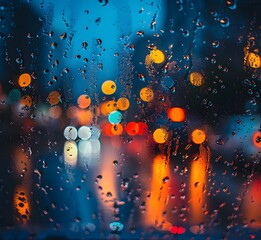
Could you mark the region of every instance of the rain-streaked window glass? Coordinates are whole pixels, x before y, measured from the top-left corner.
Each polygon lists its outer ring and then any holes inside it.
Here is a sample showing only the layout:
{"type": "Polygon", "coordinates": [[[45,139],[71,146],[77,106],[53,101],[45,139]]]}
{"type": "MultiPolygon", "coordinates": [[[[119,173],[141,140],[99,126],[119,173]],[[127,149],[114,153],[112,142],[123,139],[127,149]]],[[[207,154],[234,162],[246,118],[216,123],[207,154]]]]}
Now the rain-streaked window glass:
{"type": "Polygon", "coordinates": [[[261,239],[261,20],[261,1],[256,0],[41,0],[0,0],[0,162],[0,239],[7,239],[261,239]]]}

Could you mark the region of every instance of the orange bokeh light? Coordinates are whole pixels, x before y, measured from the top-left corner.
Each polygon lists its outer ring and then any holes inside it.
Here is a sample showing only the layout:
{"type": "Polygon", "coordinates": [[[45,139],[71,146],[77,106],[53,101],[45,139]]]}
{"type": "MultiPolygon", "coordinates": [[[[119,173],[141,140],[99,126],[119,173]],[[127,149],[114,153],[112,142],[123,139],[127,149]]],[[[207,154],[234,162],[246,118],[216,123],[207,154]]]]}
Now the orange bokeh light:
{"type": "Polygon", "coordinates": [[[205,131],[204,131],[200,129],[197,129],[193,130],[193,131],[191,135],[192,139],[192,141],[196,144],[203,144],[201,143],[205,142],[206,138],[206,134],[205,131]]]}
{"type": "Polygon", "coordinates": [[[91,103],[91,99],[88,95],[84,94],[82,96],[81,94],[78,98],[77,102],[79,107],[84,109],[85,108],[89,107],[91,103]]]}
{"type": "Polygon", "coordinates": [[[51,91],[53,92],[49,93],[48,98],[48,100],[51,105],[55,105],[59,103],[60,101],[61,96],[59,92],[57,91],[51,91]]]}
{"type": "Polygon", "coordinates": [[[113,135],[118,136],[122,134],[123,132],[123,128],[122,124],[115,124],[111,126],[111,131],[113,135]]]}
{"type": "Polygon", "coordinates": [[[93,119],[93,115],[91,111],[82,109],[78,109],[77,114],[77,119],[80,125],[89,125],[91,124],[93,119]]]}
{"type": "Polygon", "coordinates": [[[107,101],[100,104],[100,109],[101,113],[105,116],[108,116],[110,112],[115,111],[119,108],[117,108],[117,103],[113,100],[109,101],[107,101]]]}
{"type": "Polygon", "coordinates": [[[27,95],[25,95],[21,97],[20,102],[23,106],[31,107],[32,103],[32,100],[31,96],[27,95]]]}
{"type": "Polygon", "coordinates": [[[261,148],[261,132],[257,131],[258,132],[255,132],[252,139],[253,141],[253,143],[256,147],[261,148]]]}
{"type": "Polygon", "coordinates": [[[19,86],[22,87],[26,87],[30,85],[31,83],[31,78],[30,74],[26,73],[24,73],[20,75],[18,81],[19,86]]]}
{"type": "Polygon", "coordinates": [[[181,122],[185,121],[186,117],[186,113],[184,109],[179,107],[173,107],[168,110],[168,117],[171,121],[176,122],[181,122]]]}

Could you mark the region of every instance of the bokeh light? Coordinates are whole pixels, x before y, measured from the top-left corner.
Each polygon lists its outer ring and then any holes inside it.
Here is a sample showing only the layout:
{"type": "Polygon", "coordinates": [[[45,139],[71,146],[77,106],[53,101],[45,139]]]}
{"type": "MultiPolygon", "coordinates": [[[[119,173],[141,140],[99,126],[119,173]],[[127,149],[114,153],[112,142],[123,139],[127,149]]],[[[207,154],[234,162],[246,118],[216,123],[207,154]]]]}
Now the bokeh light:
{"type": "Polygon", "coordinates": [[[62,108],[60,106],[56,105],[57,106],[51,106],[48,113],[49,113],[49,116],[53,119],[59,119],[61,117],[62,113],[62,108]]]}
{"type": "Polygon", "coordinates": [[[89,96],[85,94],[81,95],[78,97],[78,98],[77,102],[79,107],[84,109],[85,108],[89,107],[91,103],[91,100],[89,96]]]}
{"type": "Polygon", "coordinates": [[[76,144],[75,141],[66,141],[64,145],[64,157],[65,163],[73,167],[74,166],[76,165],[77,161],[78,153],[78,149],[76,144]]]}
{"type": "Polygon", "coordinates": [[[152,89],[148,87],[144,87],[146,88],[142,88],[140,91],[140,97],[143,101],[147,102],[151,102],[152,101],[154,97],[154,93],[152,89]]]}
{"type": "Polygon", "coordinates": [[[198,129],[196,129],[192,131],[191,135],[192,141],[196,144],[203,144],[201,143],[205,142],[206,138],[206,132],[204,130],[198,129]]]}
{"type": "Polygon", "coordinates": [[[165,59],[165,57],[164,53],[160,50],[156,49],[152,49],[150,52],[149,56],[148,54],[147,56],[145,62],[146,60],[146,64],[156,63],[157,64],[163,63],[165,59]]]}
{"type": "Polygon", "coordinates": [[[92,134],[91,133],[91,129],[89,127],[85,126],[81,126],[78,130],[78,137],[83,140],[87,140],[90,139],[92,134]]]}
{"type": "Polygon", "coordinates": [[[191,74],[190,72],[189,79],[190,83],[195,86],[197,86],[197,87],[202,85],[204,82],[204,77],[201,73],[197,72],[192,72],[191,74]]]}
{"type": "Polygon", "coordinates": [[[186,119],[186,113],[184,109],[179,107],[173,107],[168,110],[168,117],[171,121],[176,122],[184,122],[186,119]]]}
{"type": "Polygon", "coordinates": [[[117,106],[119,110],[124,111],[128,109],[130,105],[130,103],[128,99],[123,97],[121,99],[120,97],[117,101],[117,106]]]}
{"type": "Polygon", "coordinates": [[[261,66],[261,58],[258,54],[250,52],[247,59],[248,65],[249,67],[254,68],[260,68],[261,66]]]}
{"type": "Polygon", "coordinates": [[[64,130],[64,137],[68,140],[76,140],[77,136],[77,129],[75,127],[71,126],[67,126],[64,130]]]}
{"type": "Polygon", "coordinates": [[[25,95],[21,97],[20,101],[21,105],[28,106],[26,107],[31,107],[33,102],[32,103],[32,99],[31,96],[27,95],[25,95]]]}
{"type": "Polygon", "coordinates": [[[115,82],[111,80],[106,80],[108,81],[105,81],[102,85],[101,89],[104,94],[107,95],[111,95],[115,93],[116,91],[116,84],[115,82]]]}
{"type": "Polygon", "coordinates": [[[82,109],[78,109],[77,114],[77,119],[79,124],[82,125],[91,125],[93,121],[93,113],[89,110],[82,109]]]}
{"type": "Polygon", "coordinates": [[[253,135],[253,138],[252,136],[254,146],[258,148],[261,148],[261,132],[260,131],[256,131],[253,135]]]}
{"type": "Polygon", "coordinates": [[[148,133],[148,125],[146,123],[142,122],[138,122],[137,125],[138,123],[138,129],[139,127],[138,134],[140,135],[144,135],[148,133]]]}
{"type": "Polygon", "coordinates": [[[59,103],[61,98],[61,96],[59,92],[57,91],[54,91],[50,92],[48,96],[48,100],[50,104],[51,105],[55,105],[59,103]]]}
{"type": "Polygon", "coordinates": [[[126,126],[126,128],[125,129],[128,135],[133,136],[137,135],[139,131],[139,127],[138,123],[134,122],[129,122],[126,126]]]}
{"type": "Polygon", "coordinates": [[[166,129],[162,128],[160,128],[156,129],[153,133],[153,138],[155,142],[161,144],[165,143],[168,139],[168,133],[166,129]]]}
{"type": "Polygon", "coordinates": [[[19,86],[22,87],[28,87],[31,83],[31,75],[27,73],[24,73],[20,75],[18,81],[19,86]]]}
{"type": "Polygon", "coordinates": [[[122,120],[123,116],[122,115],[119,111],[113,111],[108,115],[108,119],[111,124],[119,124],[122,120]]]}
{"type": "Polygon", "coordinates": [[[115,124],[111,126],[111,131],[113,135],[117,136],[122,135],[123,131],[123,127],[122,124],[115,124]]]}

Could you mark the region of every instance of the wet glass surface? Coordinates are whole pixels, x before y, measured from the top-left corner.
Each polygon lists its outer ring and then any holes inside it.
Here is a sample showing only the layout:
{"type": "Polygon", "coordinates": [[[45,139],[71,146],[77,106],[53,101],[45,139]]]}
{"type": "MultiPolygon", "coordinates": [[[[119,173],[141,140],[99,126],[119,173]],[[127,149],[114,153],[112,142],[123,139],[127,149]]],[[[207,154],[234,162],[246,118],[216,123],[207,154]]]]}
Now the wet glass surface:
{"type": "Polygon", "coordinates": [[[134,0],[130,1],[112,0],[63,0],[27,0],[9,1],[1,0],[0,5],[0,45],[1,55],[0,73],[0,142],[1,146],[0,191],[0,239],[261,239],[261,180],[260,165],[261,143],[261,55],[260,50],[261,2],[257,0],[198,1],[194,0],[134,0]]]}

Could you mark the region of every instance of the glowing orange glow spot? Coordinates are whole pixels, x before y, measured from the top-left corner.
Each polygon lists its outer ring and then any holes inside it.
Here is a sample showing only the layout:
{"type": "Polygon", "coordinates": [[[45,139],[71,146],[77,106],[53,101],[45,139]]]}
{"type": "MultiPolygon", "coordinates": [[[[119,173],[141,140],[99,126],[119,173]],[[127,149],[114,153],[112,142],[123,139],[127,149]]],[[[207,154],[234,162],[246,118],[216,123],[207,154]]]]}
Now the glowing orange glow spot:
{"type": "Polygon", "coordinates": [[[20,176],[20,174],[23,174],[23,170],[26,168],[27,168],[27,171],[23,178],[26,182],[29,178],[30,180],[31,162],[29,159],[29,155],[31,154],[27,151],[24,151],[21,147],[17,147],[14,151],[14,155],[15,173],[18,175],[16,176],[20,176]]]}
{"type": "Polygon", "coordinates": [[[73,119],[77,118],[77,116],[78,108],[75,106],[71,106],[66,110],[66,114],[69,119],[73,119]]]}
{"type": "Polygon", "coordinates": [[[84,94],[82,96],[81,94],[78,98],[77,102],[79,107],[84,109],[85,108],[89,107],[91,103],[91,99],[88,95],[84,94]]]}
{"type": "Polygon", "coordinates": [[[32,103],[32,99],[31,96],[27,95],[25,95],[21,97],[20,102],[22,105],[29,107],[31,107],[32,103]]]}
{"type": "Polygon", "coordinates": [[[129,122],[126,126],[126,131],[128,135],[133,136],[138,134],[139,130],[139,125],[135,122],[129,122]]]}
{"type": "MultiPolygon", "coordinates": [[[[103,209],[103,215],[106,220],[111,219],[112,221],[113,211],[113,206],[115,202],[116,199],[118,199],[118,193],[117,189],[118,185],[117,178],[115,172],[115,167],[113,164],[114,159],[118,159],[120,152],[119,154],[120,149],[113,147],[113,146],[108,139],[105,139],[107,140],[103,147],[101,152],[101,156],[100,160],[101,162],[97,170],[97,174],[98,173],[103,177],[100,179],[98,179],[100,187],[103,188],[96,193],[101,195],[98,197],[100,204],[103,209]]],[[[110,140],[118,142],[119,138],[113,138],[110,140]]]]}
{"type": "Polygon", "coordinates": [[[51,105],[55,105],[59,103],[60,101],[61,96],[59,92],[57,91],[51,91],[53,92],[49,93],[48,98],[48,100],[51,105]]]}
{"type": "Polygon", "coordinates": [[[112,129],[113,125],[107,121],[103,121],[100,125],[102,135],[107,136],[114,136],[112,132],[112,129]]]}
{"type": "Polygon", "coordinates": [[[186,114],[184,109],[179,107],[173,107],[168,110],[168,117],[171,121],[176,122],[181,122],[185,121],[186,117],[186,114]]]}
{"type": "Polygon", "coordinates": [[[14,198],[14,205],[16,212],[16,218],[17,222],[24,224],[27,224],[30,219],[30,209],[28,196],[27,192],[27,188],[25,187],[18,186],[15,191],[14,198]]]}
{"type": "Polygon", "coordinates": [[[119,110],[124,111],[128,109],[130,105],[130,103],[128,99],[126,98],[122,98],[124,97],[120,98],[119,98],[117,102],[117,106],[119,110]]]}
{"type": "Polygon", "coordinates": [[[149,55],[146,56],[145,63],[147,65],[149,65],[153,63],[159,64],[163,62],[164,62],[165,58],[165,56],[163,52],[162,51],[155,48],[151,50],[149,55]]]}
{"type": "Polygon", "coordinates": [[[106,102],[104,102],[99,105],[100,112],[101,112],[103,116],[108,116],[109,114],[106,109],[106,102]]]}
{"type": "Polygon", "coordinates": [[[112,112],[112,111],[116,111],[118,109],[117,104],[114,100],[112,100],[107,102],[106,101],[105,108],[105,109],[108,114],[112,112]]]}
{"type": "Polygon", "coordinates": [[[108,116],[110,112],[115,111],[118,109],[117,104],[115,101],[111,100],[112,101],[107,101],[100,104],[99,109],[100,107],[100,111],[104,116],[108,116]]]}
{"type": "Polygon", "coordinates": [[[153,161],[152,168],[152,173],[151,188],[150,197],[146,205],[147,207],[145,218],[146,225],[159,227],[163,223],[163,230],[169,231],[172,225],[164,217],[163,213],[166,207],[167,201],[168,203],[169,187],[170,183],[169,178],[169,169],[168,162],[165,155],[161,154],[155,156],[153,161]]]}
{"type": "Polygon", "coordinates": [[[18,81],[19,86],[22,87],[26,87],[30,85],[31,83],[31,78],[30,74],[26,73],[24,73],[20,75],[18,81]]]}
{"type": "Polygon", "coordinates": [[[250,52],[248,55],[247,62],[248,66],[252,68],[260,68],[261,66],[261,57],[257,54],[250,52]]]}
{"type": "Polygon", "coordinates": [[[246,222],[250,228],[261,229],[261,204],[260,206],[261,198],[261,178],[260,176],[256,178],[250,183],[248,191],[244,199],[243,205],[243,209],[244,215],[246,222]]]}
{"type": "Polygon", "coordinates": [[[196,144],[202,144],[206,139],[206,135],[205,131],[199,129],[195,129],[192,133],[191,135],[192,139],[192,141],[196,144]]]}
{"type": "Polygon", "coordinates": [[[206,202],[206,189],[207,177],[206,172],[208,165],[208,164],[210,157],[210,152],[208,148],[204,148],[203,145],[200,145],[200,152],[199,156],[193,159],[191,165],[190,177],[189,182],[189,195],[190,217],[190,223],[193,224],[199,224],[204,221],[205,218],[204,209],[206,202]]]}
{"type": "Polygon", "coordinates": [[[117,136],[122,134],[123,132],[123,128],[122,124],[116,124],[111,126],[111,131],[113,135],[117,136]]]}
{"type": "Polygon", "coordinates": [[[200,157],[195,161],[194,159],[191,165],[190,182],[190,213],[192,217],[191,220],[194,224],[197,224],[204,219],[203,208],[205,197],[204,191],[206,182],[206,177],[204,160],[200,157]]]}
{"type": "Polygon", "coordinates": [[[252,139],[253,143],[256,147],[261,148],[261,132],[260,131],[256,131],[258,132],[255,132],[252,139]]]}
{"type": "Polygon", "coordinates": [[[197,87],[202,85],[204,82],[204,78],[202,74],[198,72],[192,72],[191,74],[190,72],[189,80],[192,85],[197,86],[197,87]]]}
{"type": "Polygon", "coordinates": [[[49,112],[48,112],[50,117],[54,119],[56,119],[60,118],[62,114],[62,110],[60,106],[57,105],[55,106],[50,107],[49,112]]]}
{"type": "Polygon", "coordinates": [[[156,142],[160,144],[162,144],[166,142],[168,138],[168,134],[167,130],[162,128],[160,128],[156,129],[153,133],[153,138],[155,141],[156,142]]]}
{"type": "Polygon", "coordinates": [[[142,122],[138,122],[139,129],[138,134],[140,135],[144,135],[148,133],[148,125],[147,124],[142,122]]]}
{"type": "Polygon", "coordinates": [[[93,115],[91,111],[90,110],[78,109],[77,114],[77,119],[80,125],[89,125],[91,124],[93,119],[93,115]]]}

